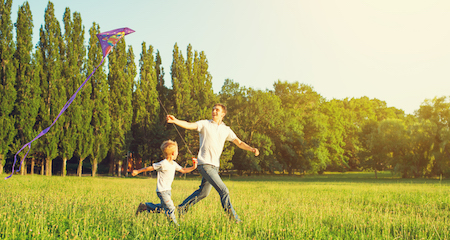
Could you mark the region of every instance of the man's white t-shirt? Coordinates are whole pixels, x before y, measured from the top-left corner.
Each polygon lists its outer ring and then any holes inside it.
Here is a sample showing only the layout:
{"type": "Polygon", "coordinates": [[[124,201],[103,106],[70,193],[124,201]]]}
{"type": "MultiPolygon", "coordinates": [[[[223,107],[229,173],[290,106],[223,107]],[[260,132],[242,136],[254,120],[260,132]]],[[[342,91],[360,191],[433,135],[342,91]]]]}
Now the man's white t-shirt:
{"type": "Polygon", "coordinates": [[[166,159],[156,163],[153,163],[153,167],[157,172],[157,187],[156,191],[159,192],[170,190],[171,190],[171,185],[174,179],[175,173],[175,171],[178,171],[182,169],[182,168],[177,162],[173,161],[171,163],[166,159]]]}
{"type": "Polygon", "coordinates": [[[232,142],[237,138],[236,134],[232,131],[230,127],[226,126],[223,122],[219,125],[212,120],[201,120],[196,122],[198,127],[197,128],[200,138],[200,146],[198,156],[198,165],[209,164],[218,167],[220,166],[220,157],[222,153],[224,145],[226,140],[232,142]]]}

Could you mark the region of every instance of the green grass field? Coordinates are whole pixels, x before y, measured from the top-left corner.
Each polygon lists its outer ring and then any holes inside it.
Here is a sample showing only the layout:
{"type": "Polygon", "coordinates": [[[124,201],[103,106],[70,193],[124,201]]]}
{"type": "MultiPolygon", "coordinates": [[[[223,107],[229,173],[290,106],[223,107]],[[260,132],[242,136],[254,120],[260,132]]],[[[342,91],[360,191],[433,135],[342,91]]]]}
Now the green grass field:
{"type": "MultiPolygon", "coordinates": [[[[376,180],[373,173],[360,173],[328,174],[317,176],[298,176],[222,177],[231,193],[232,204],[243,221],[240,225],[228,220],[222,210],[217,192],[213,189],[209,196],[194,206],[184,217],[178,218],[180,224],[178,228],[171,225],[163,214],[144,213],[136,217],[135,211],[139,203],[144,201],[159,202],[155,192],[156,179],[147,178],[71,177],[20,176],[16,175],[7,180],[3,180],[7,175],[0,175],[0,239],[450,239],[450,181],[435,179],[401,179],[392,177],[389,173],[380,173],[376,180]]],[[[185,179],[176,178],[173,184],[172,198],[177,205],[200,185],[200,177],[189,177],[185,179]]]]}

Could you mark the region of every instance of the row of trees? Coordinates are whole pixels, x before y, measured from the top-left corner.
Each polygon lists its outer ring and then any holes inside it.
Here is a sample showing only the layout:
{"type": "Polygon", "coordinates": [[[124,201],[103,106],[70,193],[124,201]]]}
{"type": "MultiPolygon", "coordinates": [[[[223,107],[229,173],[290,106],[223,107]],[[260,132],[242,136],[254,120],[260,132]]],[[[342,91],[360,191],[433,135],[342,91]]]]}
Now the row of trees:
{"type": "MultiPolygon", "coordinates": [[[[170,71],[172,88],[167,88],[164,82],[164,70],[159,52],[143,41],[138,68],[135,64],[133,48],[121,40],[108,57],[108,65],[100,67],[81,91],[73,103],[45,136],[34,142],[27,159],[32,171],[35,165],[41,166],[41,174],[52,175],[53,160],[62,161],[61,175],[66,175],[66,162],[75,156],[79,161],[78,174],[81,175],[83,161],[88,158],[92,165],[92,176],[96,175],[99,162],[109,162],[109,173],[121,175],[120,168],[128,151],[140,156],[146,165],[161,158],[159,146],[164,139],[176,139],[179,143],[181,164],[198,152],[198,133],[178,128],[165,124],[166,111],[188,121],[210,118],[211,108],[215,102],[223,102],[229,109],[225,121],[241,139],[260,149],[260,156],[256,157],[227,143],[221,159],[221,169],[237,169],[240,173],[311,172],[361,170],[390,170],[404,177],[450,176],[449,123],[450,106],[447,96],[424,101],[414,115],[405,115],[402,110],[387,106],[384,101],[364,97],[356,99],[326,100],[310,86],[296,82],[292,83],[280,81],[274,82],[273,89],[259,90],[245,87],[227,78],[219,94],[212,91],[212,77],[208,70],[208,63],[205,53],[196,51],[189,44],[185,56],[175,43],[170,71]]],[[[40,27],[40,39],[34,50],[31,37],[33,25],[32,15],[27,1],[19,8],[16,24],[11,23],[11,0],[2,0],[0,4],[1,17],[0,42],[1,67],[0,114],[0,174],[8,160],[23,146],[51,124],[66,102],[102,59],[102,52],[96,37],[101,29],[95,22],[89,30],[89,44],[85,47],[85,32],[80,13],[72,13],[67,7],[63,17],[63,32],[54,14],[54,6],[50,1],[45,11],[45,24],[40,27]],[[13,25],[17,31],[13,41],[13,25]]]]}

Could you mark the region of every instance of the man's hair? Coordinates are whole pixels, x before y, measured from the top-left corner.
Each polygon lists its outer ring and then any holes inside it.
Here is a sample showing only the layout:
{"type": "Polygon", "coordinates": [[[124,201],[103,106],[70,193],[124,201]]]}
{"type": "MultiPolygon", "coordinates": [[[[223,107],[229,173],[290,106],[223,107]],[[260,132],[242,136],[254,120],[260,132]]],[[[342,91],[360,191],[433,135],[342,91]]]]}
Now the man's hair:
{"type": "Polygon", "coordinates": [[[166,158],[178,149],[177,142],[170,140],[165,140],[160,147],[161,151],[162,151],[165,158],[166,158]]]}
{"type": "Polygon", "coordinates": [[[226,106],[220,103],[216,103],[214,106],[214,107],[219,106],[220,106],[225,114],[226,116],[227,110],[226,106]]]}

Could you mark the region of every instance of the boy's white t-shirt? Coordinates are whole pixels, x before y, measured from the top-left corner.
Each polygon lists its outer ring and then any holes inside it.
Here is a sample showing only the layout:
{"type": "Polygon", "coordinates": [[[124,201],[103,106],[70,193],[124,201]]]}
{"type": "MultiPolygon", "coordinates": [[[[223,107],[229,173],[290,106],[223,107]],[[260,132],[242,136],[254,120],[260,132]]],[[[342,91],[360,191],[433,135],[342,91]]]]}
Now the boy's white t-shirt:
{"type": "Polygon", "coordinates": [[[198,165],[209,164],[218,167],[220,166],[220,157],[222,153],[224,147],[225,141],[233,141],[237,138],[236,134],[232,131],[230,127],[226,126],[223,122],[219,125],[212,120],[201,120],[196,122],[197,124],[197,131],[199,132],[200,142],[200,146],[198,156],[198,165]]]}
{"type": "Polygon", "coordinates": [[[159,192],[170,190],[171,190],[171,185],[174,179],[175,173],[175,171],[178,171],[182,169],[182,168],[177,162],[173,161],[171,163],[166,159],[156,163],[153,163],[153,167],[157,172],[157,187],[156,191],[159,192]]]}

